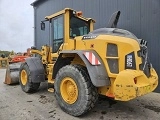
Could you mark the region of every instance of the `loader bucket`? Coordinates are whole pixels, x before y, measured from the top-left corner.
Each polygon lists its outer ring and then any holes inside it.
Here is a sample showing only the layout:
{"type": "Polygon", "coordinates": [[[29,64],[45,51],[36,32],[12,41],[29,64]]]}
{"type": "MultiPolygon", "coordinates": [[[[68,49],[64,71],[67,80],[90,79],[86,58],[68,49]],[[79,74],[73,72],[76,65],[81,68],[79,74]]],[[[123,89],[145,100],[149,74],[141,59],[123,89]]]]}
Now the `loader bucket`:
{"type": "Polygon", "coordinates": [[[19,63],[13,63],[9,64],[9,65],[6,70],[6,74],[4,83],[9,85],[14,84],[18,84],[19,82],[19,70],[21,63],[22,62],[17,62],[19,63]]]}

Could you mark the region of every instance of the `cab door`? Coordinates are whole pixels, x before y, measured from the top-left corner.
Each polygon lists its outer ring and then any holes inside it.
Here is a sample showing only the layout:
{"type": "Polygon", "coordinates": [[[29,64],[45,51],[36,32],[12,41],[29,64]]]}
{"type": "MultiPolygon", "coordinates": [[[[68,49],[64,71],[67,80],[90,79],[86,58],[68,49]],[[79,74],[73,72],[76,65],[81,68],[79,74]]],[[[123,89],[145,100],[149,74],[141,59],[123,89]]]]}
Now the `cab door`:
{"type": "Polygon", "coordinates": [[[51,21],[51,37],[52,35],[51,39],[52,41],[51,40],[52,48],[52,52],[54,53],[58,52],[59,49],[62,44],[63,44],[64,40],[64,15],[62,15],[64,14],[60,15],[56,17],[54,17],[51,21]]]}

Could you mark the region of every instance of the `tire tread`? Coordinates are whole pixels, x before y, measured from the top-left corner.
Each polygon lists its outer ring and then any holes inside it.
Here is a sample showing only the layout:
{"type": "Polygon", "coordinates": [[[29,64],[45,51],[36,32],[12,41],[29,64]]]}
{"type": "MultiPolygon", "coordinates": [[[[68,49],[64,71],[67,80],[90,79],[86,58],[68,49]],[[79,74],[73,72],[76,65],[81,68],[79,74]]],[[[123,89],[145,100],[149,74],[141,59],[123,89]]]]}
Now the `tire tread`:
{"type": "Polygon", "coordinates": [[[32,80],[31,81],[31,76],[29,68],[30,67],[26,64],[28,63],[22,63],[21,67],[20,65],[20,70],[19,77],[20,79],[19,79],[20,84],[23,91],[27,93],[33,93],[37,91],[40,85],[40,83],[35,83],[31,82],[32,80]],[[21,72],[23,69],[26,70],[26,71],[28,75],[28,80],[26,84],[27,85],[23,85],[21,82],[21,80],[20,81],[21,78],[21,72]]]}
{"type": "MultiPolygon", "coordinates": [[[[84,114],[92,109],[95,105],[98,99],[98,95],[97,88],[94,86],[93,85],[88,74],[88,73],[87,69],[83,66],[79,65],[67,65],[65,66],[58,71],[55,81],[55,92],[56,98],[58,102],[58,103],[62,109],[64,111],[71,115],[75,116],[79,116],[84,114]],[[69,109],[60,103],[61,102],[63,101],[61,100],[57,91],[59,86],[57,86],[57,82],[62,74],[64,74],[64,72],[67,68],[68,71],[76,71],[76,73],[80,75],[80,78],[78,79],[82,80],[81,83],[83,84],[85,91],[86,94],[83,102],[85,103],[77,106],[76,107],[76,108],[72,110],[72,112],[66,109],[69,109]]],[[[65,74],[67,74],[66,72],[65,74]]]]}

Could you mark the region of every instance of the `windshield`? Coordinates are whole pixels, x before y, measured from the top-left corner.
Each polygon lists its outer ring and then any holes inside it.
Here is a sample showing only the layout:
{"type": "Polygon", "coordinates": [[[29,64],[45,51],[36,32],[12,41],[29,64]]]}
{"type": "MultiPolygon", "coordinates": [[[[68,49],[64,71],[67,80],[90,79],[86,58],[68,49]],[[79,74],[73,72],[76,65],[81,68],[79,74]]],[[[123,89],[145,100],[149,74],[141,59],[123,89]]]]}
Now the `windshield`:
{"type": "Polygon", "coordinates": [[[90,31],[90,22],[89,21],[85,21],[81,19],[76,17],[77,16],[71,15],[70,20],[70,38],[73,38],[77,36],[82,36],[89,33],[90,31]]]}

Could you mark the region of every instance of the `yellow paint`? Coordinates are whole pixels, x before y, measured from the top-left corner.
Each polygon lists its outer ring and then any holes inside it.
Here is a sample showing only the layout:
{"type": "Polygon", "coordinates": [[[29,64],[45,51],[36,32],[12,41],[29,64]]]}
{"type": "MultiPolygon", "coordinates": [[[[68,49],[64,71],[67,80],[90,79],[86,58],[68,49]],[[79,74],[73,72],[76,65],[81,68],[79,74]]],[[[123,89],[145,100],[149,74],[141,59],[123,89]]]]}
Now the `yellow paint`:
{"type": "MultiPolygon", "coordinates": [[[[125,62],[124,63],[125,59],[125,55],[134,51],[136,59],[136,66],[138,71],[139,69],[139,64],[143,63],[141,62],[141,58],[137,57],[136,54],[137,56],[137,51],[140,50],[139,45],[137,41],[133,39],[119,36],[104,35],[100,35],[95,39],[85,40],[83,41],[86,49],[90,47],[91,44],[94,44],[94,49],[99,55],[103,61],[103,62],[105,65],[106,70],[108,73],[109,77],[111,77],[115,78],[117,75],[118,74],[111,73],[109,67],[108,68],[108,63],[106,61],[107,58],[118,59],[119,67],[119,71],[120,71],[124,70],[125,62]],[[109,43],[116,44],[118,48],[118,56],[116,57],[112,57],[106,56],[107,48],[106,50],[108,42],[109,43]]],[[[77,42],[79,42],[78,40],[77,42]]],[[[82,48],[84,48],[83,46],[82,48]]]]}
{"type": "Polygon", "coordinates": [[[114,78],[110,78],[111,84],[110,82],[111,85],[110,86],[106,86],[100,87],[98,89],[99,94],[104,95],[109,97],[114,98],[114,90],[113,86],[115,79],[114,78]]]}
{"type": "MultiPolygon", "coordinates": [[[[63,15],[64,17],[64,41],[57,52],[58,53],[52,53],[52,48],[49,46],[42,46],[41,50],[36,50],[32,49],[31,52],[31,54],[38,54],[40,55],[42,59],[42,63],[46,65],[45,69],[47,78],[49,83],[54,83],[54,80],[52,79],[53,71],[54,64],[59,55],[60,51],[65,50],[75,50],[76,48],[75,43],[76,45],[76,39],[79,37],[75,37],[74,39],[71,39],[69,36],[69,32],[70,24],[69,26],[70,20],[70,11],[74,11],[74,10],[69,8],[65,8],[65,9],[49,16],[44,17],[49,20],[50,20],[60,15],[63,15]],[[53,60],[54,58],[54,62],[53,60]]],[[[63,57],[70,57],[74,56],[74,58],[71,64],[79,64],[85,66],[84,62],[82,61],[78,55],[74,54],[63,54],[62,58],[63,57]]],[[[78,16],[76,17],[85,21],[90,21],[90,31],[94,30],[93,29],[93,25],[95,22],[94,20],[90,18],[86,18],[82,16],[78,16]]],[[[78,40],[81,42],[78,46],[82,48],[85,47],[85,46],[82,41],[83,40],[78,40]]]]}
{"type": "Polygon", "coordinates": [[[44,18],[49,20],[60,15],[64,14],[66,10],[67,11],[70,9],[67,8],[65,9],[60,11],[49,16],[47,16],[44,18]]]}
{"type": "Polygon", "coordinates": [[[102,95],[106,96],[107,91],[108,93],[109,87],[110,86],[102,86],[104,87],[99,87],[98,89],[98,93],[102,95]]]}
{"type": "MultiPolygon", "coordinates": [[[[76,11],[70,8],[65,8],[65,9],[55,13],[51,15],[45,17],[45,19],[48,19],[49,20],[60,15],[64,14],[68,14],[70,10],[71,11],[76,11]]],[[[96,21],[91,18],[86,18],[82,16],[75,16],[85,21],[89,21],[90,19],[94,24],[95,22],[96,21]]],[[[70,17],[68,16],[67,16],[68,18],[70,17]]],[[[76,12],[78,12],[77,10],[76,12]]]]}
{"type": "Polygon", "coordinates": [[[22,85],[26,85],[28,77],[27,76],[27,72],[24,70],[22,70],[21,73],[21,81],[22,85]]]}
{"type": "Polygon", "coordinates": [[[43,55],[41,51],[37,50],[31,49],[30,53],[31,51],[31,54],[39,54],[41,57],[43,55]]]}
{"type": "Polygon", "coordinates": [[[151,77],[147,78],[143,72],[142,71],[134,70],[125,70],[120,72],[115,80],[113,87],[114,87],[114,95],[116,100],[124,101],[128,101],[135,98],[139,96],[141,96],[150,92],[151,92],[157,87],[158,83],[158,77],[154,69],[152,67],[151,72],[151,77]],[[135,85],[134,81],[134,77],[135,78],[137,79],[137,83],[135,85]]]}
{"type": "Polygon", "coordinates": [[[74,104],[78,98],[78,88],[75,81],[71,78],[69,77],[64,78],[61,82],[60,87],[60,92],[63,99],[63,100],[69,104],[74,104]]]}
{"type": "Polygon", "coordinates": [[[44,64],[48,64],[53,63],[51,54],[52,50],[53,49],[49,46],[45,45],[46,46],[42,46],[41,50],[37,50],[31,49],[31,54],[39,54],[41,57],[43,65],[44,64]]]}
{"type": "MultiPolygon", "coordinates": [[[[99,35],[95,38],[94,39],[82,40],[82,36],[79,36],[74,38],[70,38],[69,32],[70,30],[70,12],[74,10],[73,9],[67,8],[66,9],[46,17],[46,19],[50,20],[60,15],[64,15],[64,41],[57,52],[58,53],[52,53],[52,48],[48,46],[42,46],[42,50],[40,51],[36,50],[32,50],[31,53],[36,53],[42,56],[42,63],[46,65],[46,74],[49,83],[54,83],[54,80],[52,78],[54,64],[59,55],[61,51],[66,50],[72,51],[73,50],[93,50],[98,54],[101,59],[109,78],[110,78],[110,86],[103,86],[98,88],[98,90],[99,94],[106,95],[106,96],[114,98],[115,100],[126,101],[130,100],[148,93],[152,91],[157,87],[158,83],[158,78],[157,74],[153,68],[151,68],[151,77],[147,78],[145,74],[139,68],[139,66],[142,62],[141,57],[138,57],[137,53],[140,49],[139,43],[135,40],[134,39],[121,36],[107,35],[108,34],[99,35]],[[125,70],[125,55],[130,54],[128,53],[134,52],[135,56],[136,66],[136,70],[125,70]],[[116,74],[111,72],[109,66],[107,62],[107,59],[114,59],[118,60],[119,73],[116,74]],[[107,51],[107,45],[109,44],[113,44],[117,45],[118,51],[118,56],[114,57],[108,56],[106,55],[107,51]],[[137,83],[135,85],[134,81],[135,77],[137,79],[137,83]],[[92,48],[91,45],[95,45],[92,48]]],[[[68,104],[73,104],[76,100],[78,95],[77,91],[78,91],[77,87],[74,81],[70,78],[65,78],[61,84],[61,90],[63,98],[68,104]],[[69,87],[64,83],[72,83],[71,87],[69,87]],[[71,96],[69,95],[72,94],[71,96]]],[[[74,57],[70,64],[79,64],[85,66],[84,62],[81,59],[77,54],[73,54],[69,52],[62,55],[63,58],[67,58],[74,57]]],[[[77,16],[77,19],[78,18],[85,21],[90,21],[90,31],[92,31],[93,30],[95,21],[94,20],[90,18],[86,18],[82,16],[77,16]]]]}
{"type": "Polygon", "coordinates": [[[48,64],[47,67],[46,71],[47,71],[46,75],[47,73],[48,83],[50,83],[54,84],[54,80],[52,79],[53,71],[53,64],[48,64]]]}
{"type": "Polygon", "coordinates": [[[108,91],[107,90],[106,96],[113,98],[114,98],[114,86],[115,78],[110,78],[111,84],[108,91]]]}

